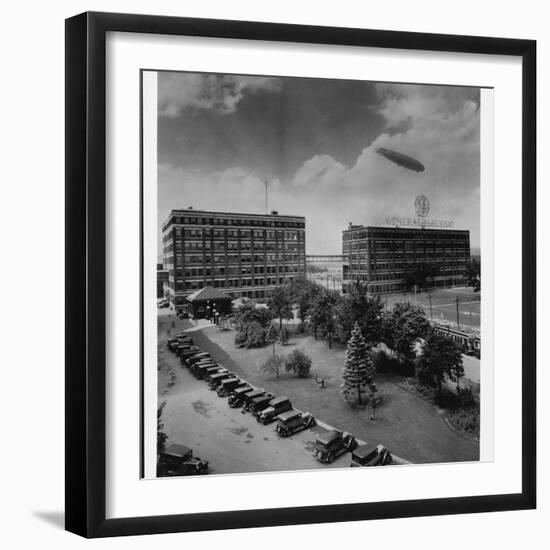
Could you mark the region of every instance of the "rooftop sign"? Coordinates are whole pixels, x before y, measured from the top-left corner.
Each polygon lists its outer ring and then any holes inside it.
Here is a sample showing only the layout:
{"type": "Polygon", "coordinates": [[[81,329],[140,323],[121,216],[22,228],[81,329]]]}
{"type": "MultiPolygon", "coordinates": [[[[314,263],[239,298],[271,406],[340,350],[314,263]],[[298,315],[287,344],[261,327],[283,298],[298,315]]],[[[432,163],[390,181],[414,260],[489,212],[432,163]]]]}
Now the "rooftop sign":
{"type": "Polygon", "coordinates": [[[386,218],[386,224],[393,226],[410,226],[423,228],[427,227],[436,228],[446,228],[450,229],[454,227],[454,222],[447,220],[437,220],[425,218],[417,218],[395,217],[386,218]]]}

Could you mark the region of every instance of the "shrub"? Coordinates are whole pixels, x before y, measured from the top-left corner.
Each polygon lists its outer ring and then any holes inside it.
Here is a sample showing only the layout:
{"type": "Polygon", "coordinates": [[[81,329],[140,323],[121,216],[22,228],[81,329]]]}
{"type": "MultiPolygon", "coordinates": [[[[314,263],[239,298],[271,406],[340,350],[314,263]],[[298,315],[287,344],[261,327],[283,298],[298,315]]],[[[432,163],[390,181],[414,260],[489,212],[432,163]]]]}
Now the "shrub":
{"type": "Polygon", "coordinates": [[[280,341],[281,345],[283,345],[287,344],[289,339],[290,335],[289,329],[287,327],[283,326],[280,333],[280,341]]]}
{"type": "Polygon", "coordinates": [[[285,362],[285,367],[288,372],[294,372],[299,378],[304,378],[309,376],[312,363],[312,359],[300,350],[295,350],[287,356],[285,362]]]}
{"type": "Polygon", "coordinates": [[[261,347],[266,344],[266,330],[258,322],[254,321],[248,324],[246,334],[246,345],[248,348],[261,347]]]}
{"type": "Polygon", "coordinates": [[[235,335],[234,341],[236,346],[238,347],[242,347],[246,344],[247,340],[247,336],[246,332],[242,331],[237,331],[235,335]]]}
{"type": "Polygon", "coordinates": [[[284,363],[284,358],[278,355],[273,356],[268,358],[261,366],[261,370],[269,374],[274,374],[278,378],[280,374],[281,369],[284,363]]]}

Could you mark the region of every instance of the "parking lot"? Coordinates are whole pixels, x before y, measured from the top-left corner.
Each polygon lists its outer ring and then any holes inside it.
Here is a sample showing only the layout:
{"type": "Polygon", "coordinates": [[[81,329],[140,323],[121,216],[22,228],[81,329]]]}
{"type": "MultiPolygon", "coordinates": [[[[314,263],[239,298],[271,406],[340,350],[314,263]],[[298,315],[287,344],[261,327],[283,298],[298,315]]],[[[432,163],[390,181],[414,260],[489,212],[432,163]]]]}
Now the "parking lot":
{"type": "Polygon", "coordinates": [[[159,399],[167,401],[162,418],[170,443],[181,443],[193,449],[194,455],[210,462],[210,474],[276,471],[348,467],[352,456],[347,452],[329,465],[324,465],[315,460],[312,454],[315,434],[324,431],[319,425],[310,430],[305,430],[287,438],[281,438],[275,431],[275,423],[263,426],[249,413],[243,413],[241,409],[233,409],[228,406],[226,398],[219,398],[215,392],[210,390],[205,381],[195,379],[188,369],[182,368],[176,355],[165,349],[165,336],[159,343],[161,370],[159,374],[159,399]],[[170,371],[175,373],[174,383],[170,388],[170,371]]]}

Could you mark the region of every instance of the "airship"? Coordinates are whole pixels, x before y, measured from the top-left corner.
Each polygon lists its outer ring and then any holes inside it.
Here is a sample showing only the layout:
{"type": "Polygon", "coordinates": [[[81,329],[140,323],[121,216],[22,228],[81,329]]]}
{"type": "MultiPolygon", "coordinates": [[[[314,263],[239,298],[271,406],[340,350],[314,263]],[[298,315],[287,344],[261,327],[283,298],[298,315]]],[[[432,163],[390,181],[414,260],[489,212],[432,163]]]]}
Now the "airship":
{"type": "Polygon", "coordinates": [[[415,159],[401,153],[388,149],[381,147],[377,147],[375,152],[396,164],[408,169],[418,172],[423,172],[425,169],[424,165],[415,159]]]}

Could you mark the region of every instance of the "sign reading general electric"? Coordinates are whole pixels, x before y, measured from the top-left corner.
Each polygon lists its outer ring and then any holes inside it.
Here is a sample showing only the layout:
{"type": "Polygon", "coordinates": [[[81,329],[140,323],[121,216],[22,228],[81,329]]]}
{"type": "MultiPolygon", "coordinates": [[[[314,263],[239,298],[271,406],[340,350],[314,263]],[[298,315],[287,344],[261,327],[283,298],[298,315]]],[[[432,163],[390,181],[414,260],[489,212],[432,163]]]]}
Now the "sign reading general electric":
{"type": "Polygon", "coordinates": [[[425,227],[438,228],[447,228],[449,229],[454,227],[454,221],[429,219],[427,217],[428,213],[429,215],[430,205],[428,198],[424,195],[420,195],[415,198],[414,205],[418,218],[396,217],[386,218],[386,224],[394,226],[409,226],[425,228],[425,227]]]}

